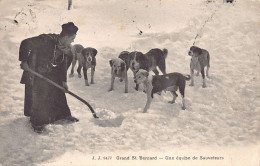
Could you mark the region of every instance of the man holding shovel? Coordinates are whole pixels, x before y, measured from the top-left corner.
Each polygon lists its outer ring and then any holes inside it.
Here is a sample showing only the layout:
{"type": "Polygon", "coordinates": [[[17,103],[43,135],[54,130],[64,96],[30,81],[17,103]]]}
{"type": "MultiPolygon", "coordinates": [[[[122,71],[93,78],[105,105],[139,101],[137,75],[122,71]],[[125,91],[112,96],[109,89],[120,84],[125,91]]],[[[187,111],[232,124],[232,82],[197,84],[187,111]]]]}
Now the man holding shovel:
{"type": "Polygon", "coordinates": [[[78,28],[71,22],[62,25],[62,30],[60,34],[44,34],[34,37],[26,39],[21,42],[19,53],[19,61],[21,61],[21,67],[24,71],[22,76],[21,83],[25,85],[25,99],[24,112],[25,116],[30,116],[30,121],[35,132],[42,132],[44,128],[44,125],[63,119],[75,122],[79,120],[72,116],[69,108],[67,104],[67,100],[64,91],[68,90],[67,81],[67,69],[72,59],[71,50],[71,44],[75,39],[78,28]],[[39,77],[36,77],[30,70],[36,72],[60,86],[65,90],[60,89],[39,77]]]}

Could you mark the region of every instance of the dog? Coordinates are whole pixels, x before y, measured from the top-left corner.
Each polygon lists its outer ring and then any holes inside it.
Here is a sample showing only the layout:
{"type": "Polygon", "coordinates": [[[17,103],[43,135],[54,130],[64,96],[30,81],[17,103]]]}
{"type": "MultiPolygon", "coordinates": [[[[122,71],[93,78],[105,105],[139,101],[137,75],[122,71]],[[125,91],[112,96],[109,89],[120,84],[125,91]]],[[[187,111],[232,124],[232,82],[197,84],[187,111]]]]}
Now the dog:
{"type": "Polygon", "coordinates": [[[115,77],[119,77],[120,78],[120,82],[125,81],[125,93],[128,93],[128,79],[127,72],[129,68],[130,62],[130,58],[129,53],[128,51],[124,51],[122,52],[121,52],[118,58],[113,59],[109,61],[111,68],[111,85],[109,91],[112,91],[114,88],[114,83],[115,77]]]}
{"type": "Polygon", "coordinates": [[[90,67],[91,69],[91,84],[94,84],[94,75],[96,64],[96,59],[97,51],[95,48],[89,47],[85,48],[81,45],[79,44],[75,44],[77,45],[73,45],[71,50],[73,55],[72,66],[71,70],[70,77],[73,77],[74,72],[74,68],[76,64],[76,61],[78,61],[78,67],[77,69],[78,77],[81,78],[81,70],[83,66],[83,72],[86,86],[90,86],[89,85],[87,74],[87,71],[90,67]]]}
{"type": "MultiPolygon", "coordinates": [[[[191,59],[190,66],[191,81],[190,86],[194,86],[194,70],[201,72],[203,80],[203,84],[202,87],[205,88],[206,86],[205,77],[204,68],[207,67],[206,74],[207,77],[209,77],[209,73],[210,63],[210,56],[208,51],[195,46],[191,46],[189,51],[188,54],[188,55],[192,57],[191,59]]],[[[198,72],[197,76],[199,74],[198,72]]]]}
{"type": "MultiPolygon", "coordinates": [[[[159,75],[159,73],[156,67],[158,67],[163,74],[166,74],[166,66],[165,59],[166,59],[168,54],[168,50],[166,49],[160,50],[162,49],[155,48],[153,49],[152,49],[145,54],[144,54],[141,52],[136,52],[138,51],[132,52],[130,54],[130,67],[135,77],[135,75],[139,69],[143,69],[148,71],[152,71],[156,74],[154,75],[159,75]]],[[[138,86],[136,83],[136,88],[134,89],[138,90],[138,86]]]]}
{"type": "Polygon", "coordinates": [[[190,75],[185,76],[180,73],[175,72],[163,75],[161,75],[149,76],[149,72],[145,70],[141,69],[136,73],[135,81],[138,85],[139,84],[143,83],[147,96],[147,100],[143,113],[146,113],[150,106],[153,96],[154,93],[157,93],[163,91],[169,91],[172,93],[173,97],[172,101],[169,101],[170,104],[175,103],[175,100],[177,96],[176,92],[178,89],[181,94],[182,98],[182,109],[184,110],[186,109],[185,102],[184,94],[185,92],[186,81],[190,80],[190,75]]]}
{"type": "Polygon", "coordinates": [[[69,76],[72,77],[74,76],[74,68],[78,59],[80,59],[81,55],[81,53],[84,48],[81,44],[76,44],[72,46],[71,49],[72,54],[73,58],[72,61],[72,65],[71,72],[69,76]]]}

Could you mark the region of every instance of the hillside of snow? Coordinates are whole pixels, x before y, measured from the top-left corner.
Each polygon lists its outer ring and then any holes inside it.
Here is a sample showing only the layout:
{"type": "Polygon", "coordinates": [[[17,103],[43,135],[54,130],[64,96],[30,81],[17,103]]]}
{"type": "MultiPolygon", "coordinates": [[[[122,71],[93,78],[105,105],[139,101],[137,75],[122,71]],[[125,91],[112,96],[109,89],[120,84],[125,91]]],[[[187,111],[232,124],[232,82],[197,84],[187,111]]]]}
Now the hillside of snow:
{"type": "Polygon", "coordinates": [[[66,1],[56,0],[0,0],[0,38],[1,42],[0,49],[1,58],[0,67],[0,166],[21,165],[146,165],[241,165],[259,165],[260,115],[260,88],[259,83],[260,47],[260,2],[256,0],[237,0],[232,4],[225,3],[221,0],[209,3],[203,0],[123,0],[101,0],[97,1],[73,0],[73,9],[68,11],[66,1]],[[94,120],[87,106],[71,96],[67,94],[67,100],[73,116],[80,118],[78,123],[68,124],[63,122],[46,126],[46,132],[39,134],[33,132],[28,118],[23,115],[24,91],[24,85],[19,83],[22,73],[19,65],[18,56],[20,42],[24,39],[44,33],[60,33],[61,25],[72,20],[79,28],[74,44],[81,44],[86,47],[93,47],[98,50],[95,77],[95,84],[88,87],[84,85],[83,78],[79,79],[76,75],[68,80],[69,90],[78,95],[90,103],[100,118],[94,120]],[[167,102],[173,98],[169,92],[156,95],[147,114],[142,113],[146,100],[146,94],[141,91],[136,91],[132,72],[128,70],[129,82],[129,93],[124,93],[124,84],[116,78],[114,91],[108,92],[110,85],[110,71],[109,60],[118,56],[121,51],[141,51],[145,53],[154,48],[167,48],[169,53],[166,62],[166,72],[190,73],[190,57],[187,50],[194,44],[209,51],[211,57],[210,78],[206,78],[207,88],[202,88],[202,76],[195,77],[195,86],[191,87],[187,84],[185,92],[187,110],[181,110],[181,97],[178,97],[174,105],[167,102]],[[163,160],[151,161],[122,161],[116,160],[116,156],[136,156],[168,156],[222,156],[226,159],[219,161],[168,161],[163,160]],[[93,156],[112,156],[112,160],[104,161],[92,160],[93,156]]]}

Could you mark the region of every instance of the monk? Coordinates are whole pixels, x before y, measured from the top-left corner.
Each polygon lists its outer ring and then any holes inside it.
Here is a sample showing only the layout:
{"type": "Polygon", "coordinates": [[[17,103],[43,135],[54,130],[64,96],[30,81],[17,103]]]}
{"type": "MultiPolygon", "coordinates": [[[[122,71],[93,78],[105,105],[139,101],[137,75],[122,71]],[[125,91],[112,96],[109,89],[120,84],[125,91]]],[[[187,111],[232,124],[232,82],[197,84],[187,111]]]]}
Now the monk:
{"type": "Polygon", "coordinates": [[[71,62],[72,61],[71,44],[75,39],[78,28],[74,23],[70,22],[62,25],[62,30],[60,34],[42,34],[38,36],[26,39],[21,42],[19,53],[19,61],[21,61],[21,67],[24,71],[20,82],[25,85],[25,87],[24,115],[30,117],[30,121],[35,132],[42,132],[45,125],[63,119],[75,122],[79,120],[72,116],[66,100],[65,92],[42,79],[30,73],[27,69],[30,69],[38,73],[60,85],[66,90],[68,89],[67,82],[67,69],[71,62]]]}

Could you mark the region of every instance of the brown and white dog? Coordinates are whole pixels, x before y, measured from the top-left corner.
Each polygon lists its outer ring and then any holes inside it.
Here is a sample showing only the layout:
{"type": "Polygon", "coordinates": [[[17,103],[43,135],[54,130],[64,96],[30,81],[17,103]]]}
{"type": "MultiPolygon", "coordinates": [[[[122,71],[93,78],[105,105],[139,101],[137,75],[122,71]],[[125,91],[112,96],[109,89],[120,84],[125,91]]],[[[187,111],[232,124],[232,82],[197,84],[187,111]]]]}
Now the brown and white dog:
{"type": "Polygon", "coordinates": [[[109,61],[111,68],[111,85],[109,91],[112,91],[114,88],[114,83],[115,77],[119,77],[120,78],[120,82],[125,81],[125,93],[128,93],[128,79],[127,72],[129,68],[130,63],[130,59],[129,52],[125,51],[124,51],[122,52],[121,52],[118,58],[113,59],[109,61]]]}
{"type": "Polygon", "coordinates": [[[87,71],[90,67],[91,69],[91,84],[94,84],[94,75],[96,64],[96,60],[97,50],[94,48],[89,47],[85,48],[81,45],[79,44],[75,44],[77,45],[73,45],[71,50],[72,50],[73,57],[72,66],[71,70],[70,77],[72,77],[74,73],[74,68],[76,64],[76,61],[78,61],[78,67],[77,69],[78,77],[81,78],[81,70],[83,66],[83,72],[86,86],[90,86],[89,85],[87,74],[87,71]]]}
{"type": "MultiPolygon", "coordinates": [[[[158,67],[163,74],[166,74],[166,65],[165,60],[167,56],[168,52],[168,50],[166,49],[160,50],[162,49],[154,48],[156,49],[152,49],[145,54],[144,54],[141,52],[136,52],[138,51],[132,52],[130,53],[130,57],[131,59],[130,64],[130,68],[133,72],[135,77],[136,72],[140,69],[143,69],[148,71],[152,71],[156,74],[154,75],[159,75],[159,73],[156,67],[158,67]]],[[[138,90],[138,83],[136,86],[136,90],[138,90]]]]}
{"type": "Polygon", "coordinates": [[[149,76],[149,72],[145,70],[141,69],[136,73],[135,81],[138,85],[139,84],[143,83],[145,90],[147,94],[147,101],[145,107],[143,111],[145,114],[150,107],[151,102],[153,97],[153,94],[156,93],[161,92],[162,90],[166,91],[170,91],[172,93],[173,97],[172,101],[169,101],[170,104],[175,103],[175,100],[177,96],[176,92],[179,88],[182,98],[182,110],[186,109],[185,104],[184,94],[185,92],[186,81],[190,80],[190,75],[185,76],[180,73],[175,72],[163,75],[161,75],[149,76]]]}
{"type": "MultiPolygon", "coordinates": [[[[204,68],[207,67],[206,74],[207,78],[209,76],[208,72],[210,67],[210,56],[208,51],[195,46],[191,46],[189,51],[188,54],[188,55],[192,57],[191,60],[190,65],[191,81],[190,86],[194,86],[194,70],[201,72],[203,80],[203,84],[202,87],[205,88],[206,86],[205,77],[204,68]]],[[[199,74],[198,72],[197,76],[199,74]]]]}

